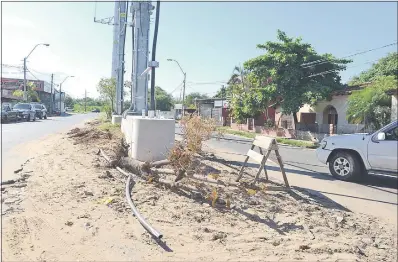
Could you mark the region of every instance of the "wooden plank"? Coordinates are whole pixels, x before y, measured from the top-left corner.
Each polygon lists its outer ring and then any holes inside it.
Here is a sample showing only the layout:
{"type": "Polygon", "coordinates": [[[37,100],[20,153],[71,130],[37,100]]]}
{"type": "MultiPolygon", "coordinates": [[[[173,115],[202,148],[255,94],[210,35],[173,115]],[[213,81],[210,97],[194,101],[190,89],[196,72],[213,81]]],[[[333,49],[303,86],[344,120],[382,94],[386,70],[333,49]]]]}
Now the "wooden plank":
{"type": "Polygon", "coordinates": [[[285,171],[282,159],[280,155],[278,150],[276,150],[275,153],[277,157],[278,162],[280,166],[281,171],[283,176],[284,181],[287,188],[291,188],[290,187],[285,171]]]}
{"type": "Polygon", "coordinates": [[[241,168],[237,179],[236,178],[236,182],[240,182],[238,181],[242,178],[243,174],[243,171],[246,165],[248,160],[249,160],[249,156],[248,155],[245,159],[245,160],[241,168]]]}
{"type": "Polygon", "coordinates": [[[258,136],[256,136],[254,142],[253,140],[253,144],[259,147],[263,148],[267,150],[272,150],[275,144],[276,145],[277,143],[274,137],[258,136]]]}
{"type": "Polygon", "coordinates": [[[247,156],[251,158],[260,164],[262,163],[265,156],[254,151],[250,149],[247,154],[247,156]]]}
{"type": "MultiPolygon", "coordinates": [[[[242,177],[243,175],[243,171],[246,166],[248,159],[249,161],[249,157],[248,155],[245,159],[245,160],[240,170],[238,177],[235,181],[238,182],[239,182],[239,181],[242,177]]],[[[256,145],[252,145],[251,148],[251,150],[253,150],[255,146],[256,145]]]]}
{"type": "Polygon", "coordinates": [[[262,170],[264,169],[265,160],[264,157],[262,163],[261,161],[260,167],[256,175],[254,181],[254,185],[258,180],[262,170]]]}
{"type": "MultiPolygon", "coordinates": [[[[272,150],[268,150],[266,156],[265,154],[264,165],[264,171],[266,178],[267,182],[269,180],[267,171],[266,166],[265,164],[268,158],[271,151],[272,150]]],[[[261,147],[259,148],[260,154],[264,155],[261,147]]]]}

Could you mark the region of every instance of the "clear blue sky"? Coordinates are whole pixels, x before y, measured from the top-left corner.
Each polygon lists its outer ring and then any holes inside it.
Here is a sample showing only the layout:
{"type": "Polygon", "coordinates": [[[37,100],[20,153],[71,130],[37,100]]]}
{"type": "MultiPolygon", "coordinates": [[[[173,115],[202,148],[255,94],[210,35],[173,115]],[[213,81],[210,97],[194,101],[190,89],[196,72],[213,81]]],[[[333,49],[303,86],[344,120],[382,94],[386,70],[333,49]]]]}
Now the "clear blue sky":
{"type": "MultiPolygon", "coordinates": [[[[183,77],[177,65],[165,59],[170,58],[177,59],[187,74],[187,93],[199,91],[213,95],[222,84],[216,81],[227,81],[235,65],[241,64],[246,60],[261,54],[255,45],[276,39],[277,28],[285,31],[289,36],[302,37],[305,42],[311,43],[319,53],[327,52],[339,57],[392,43],[397,41],[397,3],[391,2],[252,2],[248,3],[240,2],[161,2],[161,8],[157,56],[160,66],[156,74],[156,83],[170,93],[182,82],[183,77]],[[191,83],[212,82],[213,84],[201,85],[191,83]]],[[[111,69],[112,37],[112,26],[93,23],[95,2],[70,2],[16,3],[8,2],[2,4],[2,44],[3,64],[22,64],[21,60],[36,43],[47,42],[51,44],[50,48],[42,47],[36,49],[29,59],[28,67],[36,71],[35,75],[49,82],[49,74],[55,73],[55,80],[59,82],[66,74],[74,74],[76,78],[65,81],[64,90],[75,96],[82,96],[86,87],[90,95],[97,96],[95,86],[101,77],[109,77],[111,69]]],[[[341,74],[344,81],[370,67],[369,61],[374,61],[397,49],[397,45],[355,57],[349,69],[341,74]]],[[[97,18],[113,16],[113,3],[97,3],[97,18]]],[[[131,70],[131,29],[128,34],[126,54],[127,66],[126,80],[130,78],[131,70]]],[[[17,74],[3,74],[3,76],[20,76],[17,74]]],[[[179,96],[179,89],[172,94],[179,96]]]]}

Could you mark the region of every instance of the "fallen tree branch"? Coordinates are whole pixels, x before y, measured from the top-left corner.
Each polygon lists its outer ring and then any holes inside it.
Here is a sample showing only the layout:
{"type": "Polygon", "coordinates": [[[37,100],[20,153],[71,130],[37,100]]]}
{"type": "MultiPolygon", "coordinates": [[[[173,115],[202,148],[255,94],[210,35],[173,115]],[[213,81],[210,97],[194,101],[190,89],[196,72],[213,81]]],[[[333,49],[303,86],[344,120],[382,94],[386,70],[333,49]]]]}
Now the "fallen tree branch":
{"type": "Polygon", "coordinates": [[[150,167],[159,167],[170,164],[170,161],[166,159],[166,160],[155,161],[155,162],[150,163],[150,167]]]}
{"type": "Polygon", "coordinates": [[[107,161],[112,167],[116,166],[117,161],[113,160],[112,160],[106,155],[102,149],[99,149],[100,154],[106,159],[104,160],[108,160],[107,161]]]}

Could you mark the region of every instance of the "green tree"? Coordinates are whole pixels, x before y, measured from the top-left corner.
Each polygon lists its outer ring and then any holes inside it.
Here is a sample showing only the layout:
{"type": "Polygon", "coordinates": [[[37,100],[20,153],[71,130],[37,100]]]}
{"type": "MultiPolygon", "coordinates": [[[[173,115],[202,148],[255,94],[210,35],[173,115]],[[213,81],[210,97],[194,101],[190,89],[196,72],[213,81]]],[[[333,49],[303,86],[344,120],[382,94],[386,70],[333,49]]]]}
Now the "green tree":
{"type": "Polygon", "coordinates": [[[393,52],[382,58],[376,63],[372,65],[373,66],[369,69],[364,71],[357,76],[353,77],[348,83],[350,85],[356,85],[361,84],[366,82],[370,82],[381,76],[392,76],[396,78],[394,79],[398,79],[398,54],[397,52],[393,52]]]}
{"type": "Polygon", "coordinates": [[[70,95],[66,95],[65,100],[65,107],[68,107],[73,108],[75,103],[75,101],[70,95]]]}
{"type": "MultiPolygon", "coordinates": [[[[170,111],[173,105],[173,97],[160,87],[159,86],[155,86],[155,106],[156,110],[166,111],[170,111]]],[[[148,89],[148,103],[150,103],[150,89],[148,89]]]]}
{"type": "Polygon", "coordinates": [[[110,118],[112,114],[113,111],[114,113],[114,104],[116,96],[116,79],[114,78],[101,78],[101,79],[97,85],[97,90],[99,93],[101,97],[105,102],[104,111],[105,109],[108,118],[110,118]]]}
{"type": "MultiPolygon", "coordinates": [[[[33,82],[27,82],[26,90],[27,102],[40,102],[40,99],[38,94],[36,90],[37,87],[36,86],[33,82]]],[[[24,93],[22,90],[15,90],[13,93],[14,96],[19,97],[23,97],[24,93]]]]}
{"type": "Polygon", "coordinates": [[[287,36],[285,32],[278,30],[276,42],[269,41],[264,44],[257,45],[258,48],[266,51],[266,53],[244,63],[244,68],[251,73],[257,92],[262,94],[263,103],[258,104],[263,107],[266,101],[270,101],[274,97],[281,97],[281,102],[284,114],[293,114],[295,125],[297,122],[297,113],[304,104],[315,104],[318,100],[326,98],[333,90],[342,88],[341,79],[338,72],[346,69],[346,64],[352,61],[344,59],[336,59],[330,54],[319,55],[310,44],[302,42],[302,38],[291,38],[287,36]]]}
{"type": "Polygon", "coordinates": [[[398,83],[394,76],[380,76],[373,79],[373,83],[367,87],[361,90],[355,91],[353,93],[348,99],[347,120],[350,122],[358,124],[364,123],[366,127],[370,127],[376,129],[378,129],[390,122],[391,110],[391,97],[385,93],[386,91],[398,86],[398,83]]]}
{"type": "Polygon", "coordinates": [[[189,108],[196,108],[195,105],[195,99],[204,99],[209,98],[206,94],[202,94],[198,92],[194,92],[189,94],[185,97],[185,105],[189,108]]]}

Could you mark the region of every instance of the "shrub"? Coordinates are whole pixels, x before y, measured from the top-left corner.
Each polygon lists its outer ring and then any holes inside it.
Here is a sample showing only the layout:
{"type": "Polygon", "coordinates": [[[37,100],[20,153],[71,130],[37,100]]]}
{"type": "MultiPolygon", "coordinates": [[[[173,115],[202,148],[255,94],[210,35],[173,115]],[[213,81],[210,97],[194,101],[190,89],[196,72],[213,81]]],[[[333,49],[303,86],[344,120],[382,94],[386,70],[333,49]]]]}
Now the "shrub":
{"type": "Polygon", "coordinates": [[[202,152],[203,141],[210,139],[213,131],[215,131],[215,123],[214,119],[203,119],[198,116],[186,116],[181,120],[182,130],[182,141],[176,143],[174,147],[169,151],[168,159],[171,165],[178,175],[177,176],[176,181],[180,180],[187,172],[193,170],[193,162],[195,154],[198,154],[202,152]]]}

